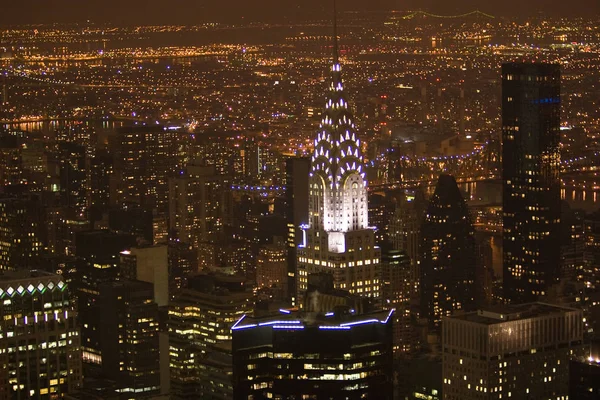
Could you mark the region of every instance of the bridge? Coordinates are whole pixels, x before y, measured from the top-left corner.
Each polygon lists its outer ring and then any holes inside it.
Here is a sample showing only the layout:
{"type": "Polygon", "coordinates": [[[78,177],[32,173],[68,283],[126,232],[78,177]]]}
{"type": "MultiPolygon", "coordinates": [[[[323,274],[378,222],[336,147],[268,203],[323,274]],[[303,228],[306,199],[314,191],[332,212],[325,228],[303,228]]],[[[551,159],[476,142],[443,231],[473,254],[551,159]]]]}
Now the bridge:
{"type": "Polygon", "coordinates": [[[438,18],[443,19],[456,19],[468,17],[472,16],[488,18],[489,19],[494,19],[496,16],[477,10],[466,13],[455,15],[440,15],[427,12],[423,11],[416,11],[401,18],[406,19],[412,19],[419,16],[426,17],[438,18]]]}

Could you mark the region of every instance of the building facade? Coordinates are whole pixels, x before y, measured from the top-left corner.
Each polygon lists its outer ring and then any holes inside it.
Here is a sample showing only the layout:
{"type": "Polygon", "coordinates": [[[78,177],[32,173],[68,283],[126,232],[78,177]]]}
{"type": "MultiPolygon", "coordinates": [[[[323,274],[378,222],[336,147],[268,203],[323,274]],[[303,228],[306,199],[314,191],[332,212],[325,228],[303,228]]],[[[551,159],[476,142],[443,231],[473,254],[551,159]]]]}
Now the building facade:
{"type": "Polygon", "coordinates": [[[581,310],[542,303],[529,303],[520,305],[501,306],[444,318],[442,325],[443,371],[443,397],[449,400],[492,399],[524,399],[549,400],[569,398],[569,362],[572,358],[584,355],[587,351],[583,346],[583,327],[581,310]]]}
{"type": "Polygon", "coordinates": [[[82,381],[81,350],[77,313],[69,297],[67,285],[61,276],[39,271],[19,271],[0,276],[0,366],[0,399],[52,399],[61,398],[79,388],[82,381]]]}
{"type": "Polygon", "coordinates": [[[503,273],[505,297],[509,301],[520,302],[533,301],[543,294],[560,276],[560,181],[559,177],[560,157],[560,66],[551,64],[510,63],[502,66],[502,132],[503,226],[503,273]]]}
{"type": "Polygon", "coordinates": [[[169,326],[171,393],[174,399],[231,399],[232,390],[231,326],[243,315],[252,310],[252,292],[241,277],[212,274],[189,277],[187,288],[177,291],[169,307],[169,326]]]}

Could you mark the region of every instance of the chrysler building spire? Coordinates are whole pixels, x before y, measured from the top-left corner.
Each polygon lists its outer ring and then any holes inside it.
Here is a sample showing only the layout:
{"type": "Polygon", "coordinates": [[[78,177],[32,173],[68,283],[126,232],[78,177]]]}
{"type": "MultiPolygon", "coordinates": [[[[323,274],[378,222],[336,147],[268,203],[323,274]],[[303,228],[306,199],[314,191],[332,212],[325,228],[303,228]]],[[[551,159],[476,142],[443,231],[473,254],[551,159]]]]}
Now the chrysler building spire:
{"type": "Polygon", "coordinates": [[[298,303],[304,302],[303,294],[307,288],[309,275],[317,273],[331,274],[335,288],[347,290],[351,293],[373,298],[380,298],[380,250],[375,244],[374,231],[368,225],[367,184],[361,145],[344,89],[338,51],[337,34],[337,25],[334,0],[333,37],[333,63],[331,67],[331,81],[327,93],[321,122],[314,143],[314,150],[309,181],[309,224],[301,227],[303,231],[303,243],[299,246],[297,270],[298,303]]]}
{"type": "Polygon", "coordinates": [[[331,68],[332,79],[327,95],[322,119],[315,142],[314,152],[312,159],[311,185],[314,199],[311,199],[311,227],[332,231],[346,232],[351,230],[364,229],[368,226],[367,208],[366,179],[360,145],[360,141],[357,137],[352,114],[344,90],[338,53],[337,36],[337,26],[334,0],[334,29],[333,64],[331,68]]]}

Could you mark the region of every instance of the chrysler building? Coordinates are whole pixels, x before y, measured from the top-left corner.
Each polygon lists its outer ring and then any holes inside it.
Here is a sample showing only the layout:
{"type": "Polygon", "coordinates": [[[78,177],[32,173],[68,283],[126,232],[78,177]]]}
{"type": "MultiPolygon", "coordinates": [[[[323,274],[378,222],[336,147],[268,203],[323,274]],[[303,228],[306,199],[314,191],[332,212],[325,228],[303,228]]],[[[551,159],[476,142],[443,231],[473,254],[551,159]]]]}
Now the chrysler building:
{"type": "Polygon", "coordinates": [[[301,303],[308,284],[308,275],[314,273],[332,273],[335,288],[343,289],[360,296],[379,298],[380,294],[379,268],[381,251],[375,244],[374,230],[368,224],[367,184],[360,141],[357,136],[352,114],[344,90],[337,46],[337,28],[334,20],[334,58],[331,70],[332,79],[328,92],[319,131],[314,141],[314,151],[309,179],[309,224],[302,227],[303,231],[303,241],[298,248],[298,269],[297,274],[298,298],[301,303]]]}

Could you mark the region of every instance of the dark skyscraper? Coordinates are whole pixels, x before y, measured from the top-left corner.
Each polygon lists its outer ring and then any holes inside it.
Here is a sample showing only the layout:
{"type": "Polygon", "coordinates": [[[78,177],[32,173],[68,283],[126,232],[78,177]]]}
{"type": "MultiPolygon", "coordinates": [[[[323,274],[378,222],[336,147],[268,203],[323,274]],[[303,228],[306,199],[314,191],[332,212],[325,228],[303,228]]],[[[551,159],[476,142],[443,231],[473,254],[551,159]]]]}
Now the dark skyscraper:
{"type": "Polygon", "coordinates": [[[233,363],[234,399],[374,399],[383,400],[392,399],[392,317],[393,311],[382,311],[360,315],[341,311],[323,314],[286,312],[282,315],[259,317],[245,316],[232,327],[233,337],[233,363]]]}
{"type": "Polygon", "coordinates": [[[438,329],[443,316],[448,316],[455,310],[463,309],[469,311],[475,307],[477,294],[476,285],[477,270],[476,247],[473,227],[466,203],[461,194],[454,178],[448,175],[442,175],[439,179],[434,193],[425,212],[425,217],[421,227],[421,299],[422,317],[428,319],[431,328],[438,329]]]}
{"type": "Polygon", "coordinates": [[[288,280],[287,284],[288,288],[288,292],[293,298],[290,299],[294,305],[296,302],[296,282],[297,246],[301,243],[302,237],[302,231],[300,226],[308,223],[308,208],[309,186],[308,181],[310,169],[310,159],[301,157],[291,157],[286,160],[286,192],[285,196],[286,206],[286,218],[288,233],[287,237],[288,251],[288,280]]]}
{"type": "Polygon", "coordinates": [[[558,278],[560,267],[560,196],[559,166],[560,162],[559,144],[560,138],[560,65],[511,63],[502,66],[503,168],[503,228],[504,288],[506,300],[517,302],[531,301],[544,294],[549,286],[558,278]]]}

